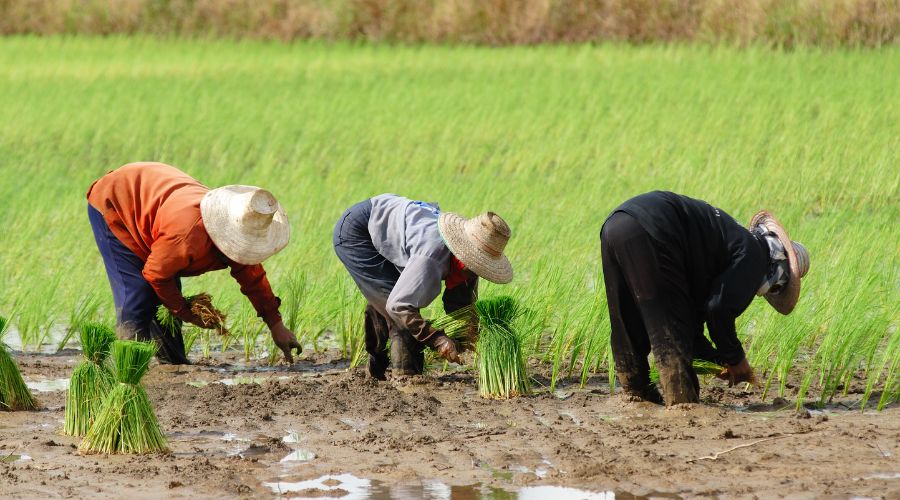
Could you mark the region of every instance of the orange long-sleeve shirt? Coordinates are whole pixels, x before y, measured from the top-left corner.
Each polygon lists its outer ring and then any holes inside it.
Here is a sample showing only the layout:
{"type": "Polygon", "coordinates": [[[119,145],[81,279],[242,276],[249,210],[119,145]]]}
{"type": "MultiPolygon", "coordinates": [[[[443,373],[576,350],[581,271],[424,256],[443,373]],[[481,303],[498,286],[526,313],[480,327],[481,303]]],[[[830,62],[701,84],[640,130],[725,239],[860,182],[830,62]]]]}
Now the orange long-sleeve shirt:
{"type": "Polygon", "coordinates": [[[143,162],[128,164],[108,173],[93,183],[86,194],[89,204],[101,213],[113,234],[145,263],[142,274],[158,295],[162,303],[177,316],[187,312],[187,303],[178,289],[175,278],[200,274],[229,267],[233,276],[260,316],[270,325],[281,319],[279,312],[280,301],[272,291],[262,265],[243,265],[230,260],[215,247],[204,226],[200,210],[200,202],[209,189],[177,168],[161,163],[143,162]]]}

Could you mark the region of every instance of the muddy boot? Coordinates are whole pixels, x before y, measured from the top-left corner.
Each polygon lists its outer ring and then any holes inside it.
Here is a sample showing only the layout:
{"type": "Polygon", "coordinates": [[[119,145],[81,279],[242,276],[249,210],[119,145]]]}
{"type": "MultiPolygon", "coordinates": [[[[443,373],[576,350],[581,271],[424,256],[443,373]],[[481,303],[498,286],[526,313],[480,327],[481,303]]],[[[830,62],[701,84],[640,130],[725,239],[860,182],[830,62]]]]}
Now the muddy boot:
{"type": "Polygon", "coordinates": [[[368,364],[368,373],[370,377],[379,380],[386,380],[385,372],[389,365],[389,360],[387,348],[387,343],[389,336],[389,328],[386,320],[372,305],[367,305],[365,309],[364,320],[366,350],[369,355],[368,364]]]}
{"type": "Polygon", "coordinates": [[[186,356],[184,342],[181,330],[181,326],[180,322],[176,323],[176,331],[170,331],[165,328],[154,318],[149,324],[150,335],[157,347],[156,359],[162,364],[188,365],[192,364],[186,356]]]}
{"type": "Polygon", "coordinates": [[[699,382],[693,369],[689,358],[660,359],[657,355],[656,364],[660,377],[660,384],[663,390],[663,398],[667,406],[685,403],[699,403],[699,382]]]}
{"type": "Polygon", "coordinates": [[[656,404],[663,404],[663,398],[656,386],[649,379],[649,373],[641,375],[629,374],[617,372],[617,377],[622,385],[624,394],[629,398],[635,400],[644,401],[656,404]]]}
{"type": "Polygon", "coordinates": [[[391,346],[391,361],[392,371],[394,375],[415,375],[422,374],[424,367],[424,346],[413,338],[408,332],[392,328],[390,332],[391,346]]]}

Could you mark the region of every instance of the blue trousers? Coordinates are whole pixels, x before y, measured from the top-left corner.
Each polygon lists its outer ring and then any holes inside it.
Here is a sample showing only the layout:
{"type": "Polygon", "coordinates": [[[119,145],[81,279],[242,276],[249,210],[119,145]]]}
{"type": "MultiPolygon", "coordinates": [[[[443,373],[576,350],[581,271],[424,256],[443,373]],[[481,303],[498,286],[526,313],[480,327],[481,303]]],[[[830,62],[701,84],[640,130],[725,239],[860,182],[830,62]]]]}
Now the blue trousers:
{"type": "MultiPolygon", "coordinates": [[[[88,214],[97,246],[102,256],[115,303],[117,319],[117,334],[122,339],[153,340],[157,346],[157,357],[161,363],[190,364],[185,354],[180,322],[174,331],[168,331],[156,320],[156,313],[161,302],[155,291],[142,275],[144,262],[138,257],[114,235],[98,210],[88,204],[88,214]]],[[[181,285],[178,279],[179,290],[181,285]]]]}

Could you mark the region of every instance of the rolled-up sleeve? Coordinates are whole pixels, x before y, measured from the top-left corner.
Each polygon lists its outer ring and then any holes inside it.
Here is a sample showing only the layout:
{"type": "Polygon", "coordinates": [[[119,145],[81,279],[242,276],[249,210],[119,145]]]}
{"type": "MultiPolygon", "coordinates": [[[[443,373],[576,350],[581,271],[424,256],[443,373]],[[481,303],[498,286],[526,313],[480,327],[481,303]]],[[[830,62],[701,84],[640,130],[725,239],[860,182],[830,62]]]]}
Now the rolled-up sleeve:
{"type": "Polygon", "coordinates": [[[231,274],[239,284],[242,293],[249,299],[257,313],[265,322],[270,327],[282,319],[279,309],[280,305],[280,299],[274,295],[264,269],[261,264],[253,265],[244,265],[236,263],[230,263],[231,274]]]}
{"type": "Polygon", "coordinates": [[[445,262],[426,256],[412,255],[387,300],[386,311],[391,320],[398,326],[406,330],[417,340],[421,342],[427,342],[433,335],[435,331],[421,315],[420,309],[429,305],[440,293],[444,266],[445,262]]]}

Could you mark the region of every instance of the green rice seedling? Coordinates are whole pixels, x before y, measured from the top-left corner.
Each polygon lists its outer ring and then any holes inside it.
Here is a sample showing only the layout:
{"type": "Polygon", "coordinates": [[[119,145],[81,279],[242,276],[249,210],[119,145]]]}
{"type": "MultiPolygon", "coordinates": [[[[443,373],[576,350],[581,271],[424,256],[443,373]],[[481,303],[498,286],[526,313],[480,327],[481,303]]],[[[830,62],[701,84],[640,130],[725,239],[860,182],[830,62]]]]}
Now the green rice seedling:
{"type": "Polygon", "coordinates": [[[198,328],[192,328],[191,327],[182,329],[182,335],[184,346],[184,351],[186,356],[189,355],[201,333],[202,330],[198,328]]]}
{"type": "Polygon", "coordinates": [[[70,312],[65,335],[59,341],[56,348],[57,352],[62,351],[74,335],[81,332],[84,325],[91,321],[96,316],[101,304],[100,296],[93,291],[80,300],[70,312]]]}
{"type": "Polygon", "coordinates": [[[307,288],[308,279],[307,274],[303,272],[288,275],[287,282],[287,291],[285,299],[282,303],[283,314],[285,318],[287,327],[292,331],[296,333],[299,329],[301,325],[301,308],[307,288]]]}
{"type": "Polygon", "coordinates": [[[431,326],[437,330],[441,330],[450,338],[458,342],[463,350],[473,350],[478,337],[478,318],[477,313],[473,304],[444,315],[430,321],[431,326]]]}
{"type": "Polygon", "coordinates": [[[113,387],[116,378],[106,363],[112,343],[116,340],[116,333],[106,325],[88,322],[81,325],[81,342],[84,359],[73,370],[67,394],[65,412],[64,434],[72,436],[84,436],[92,424],[105,397],[113,387]]]}
{"type": "Polygon", "coordinates": [[[527,373],[525,352],[523,346],[523,339],[516,330],[514,324],[521,311],[515,299],[507,296],[478,300],[474,306],[479,318],[479,334],[476,346],[476,362],[478,370],[478,382],[480,395],[486,398],[505,399],[530,394],[530,380],[527,373]]]}
{"type": "Polygon", "coordinates": [[[36,408],[36,403],[7,347],[3,340],[8,324],[6,317],[0,316],[0,409],[7,410],[32,410],[36,408]]]}
{"type": "Polygon", "coordinates": [[[112,453],[141,454],[168,451],[166,439],[160,428],[151,403],[140,381],[147,370],[156,350],[154,343],[145,342],[116,340],[113,344],[112,350],[116,383],[112,390],[105,397],[93,424],[88,431],[79,447],[81,453],[112,453]]]}

